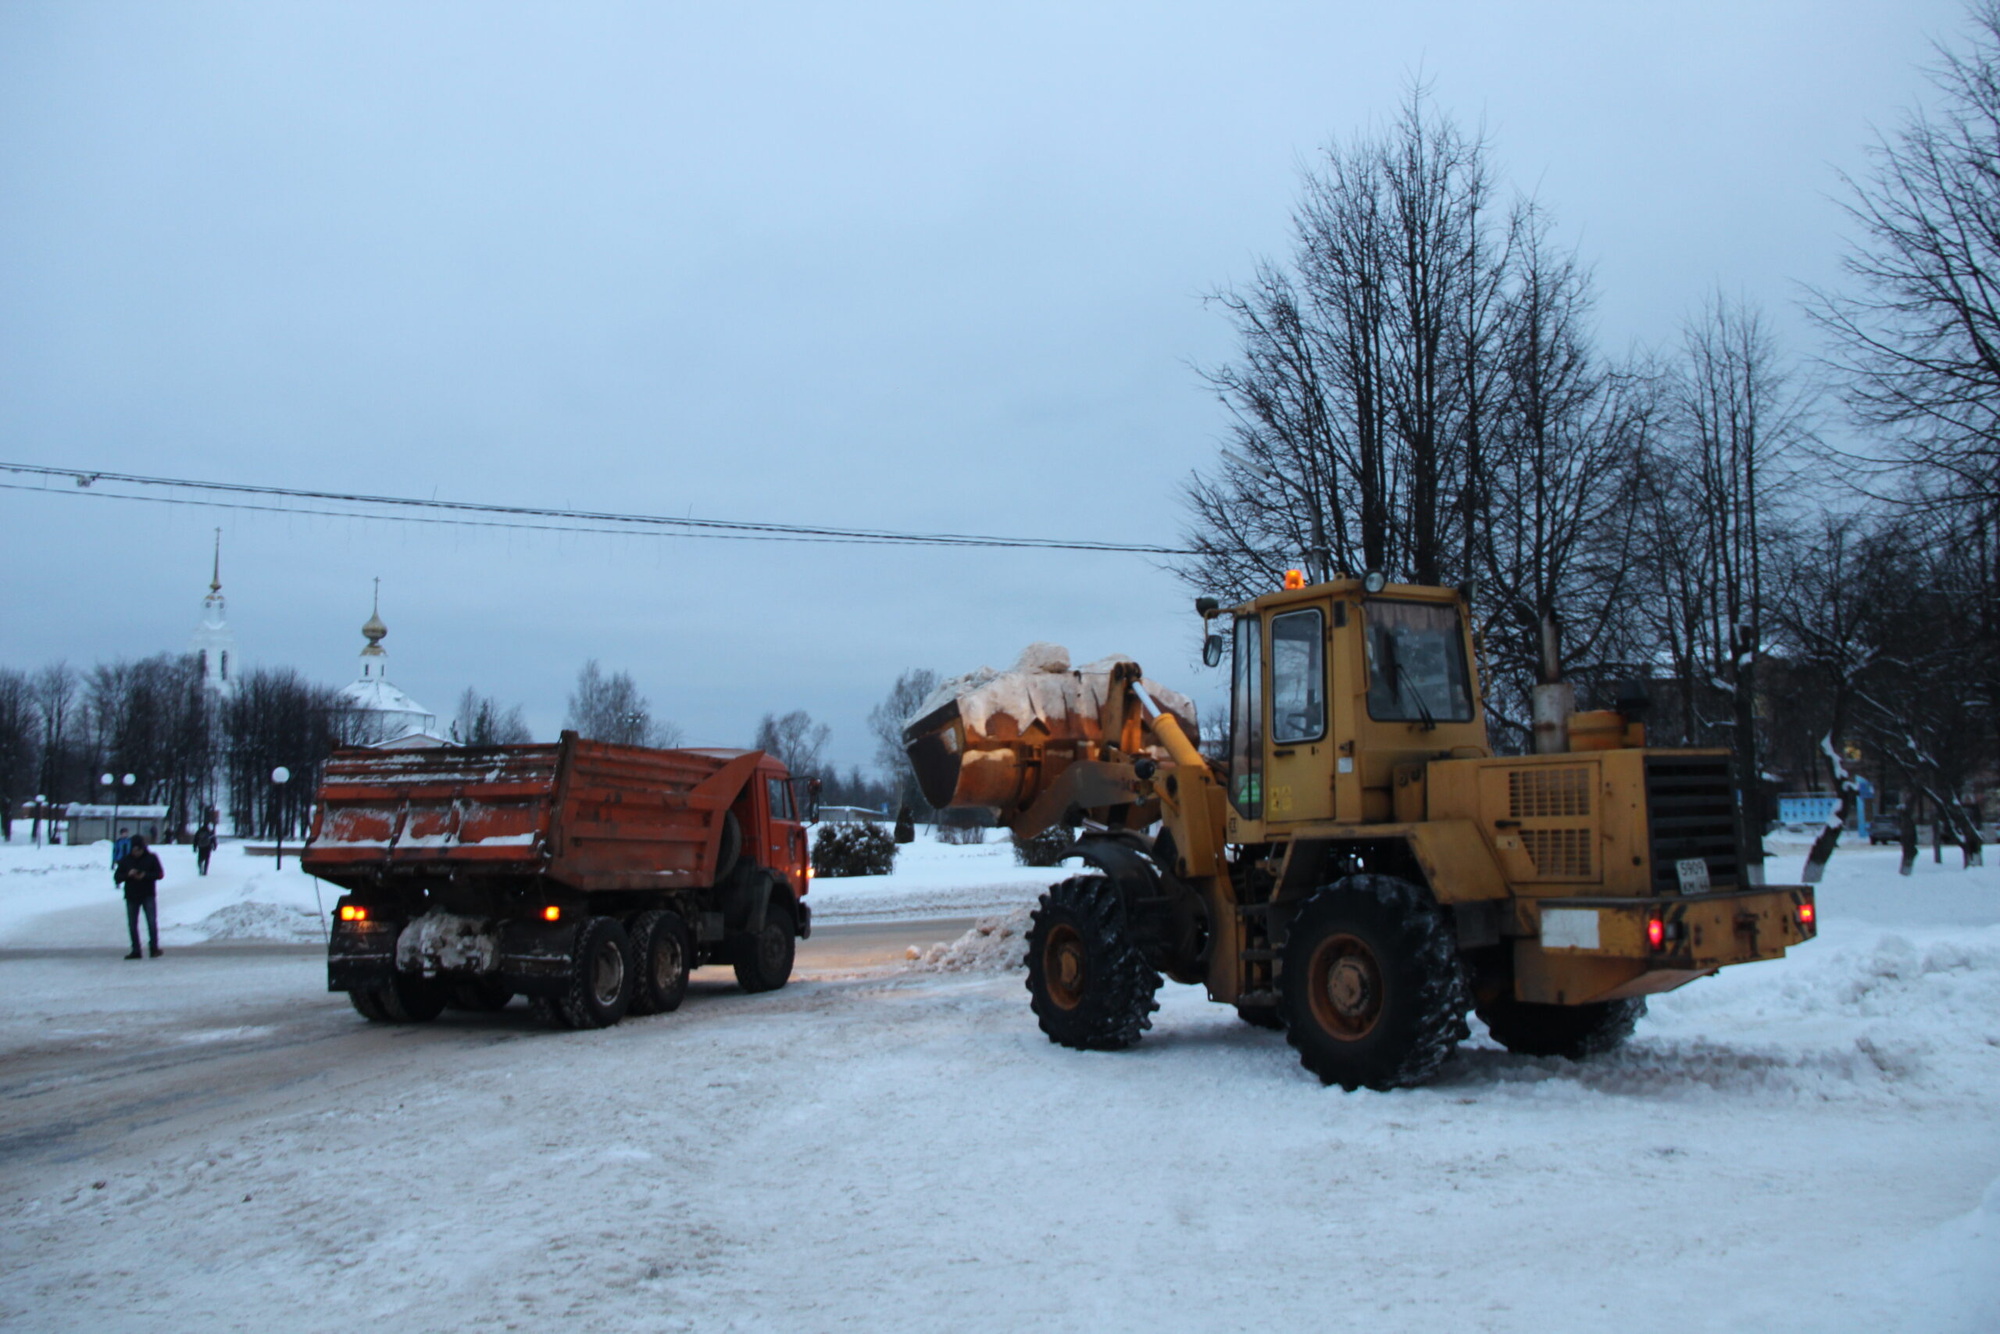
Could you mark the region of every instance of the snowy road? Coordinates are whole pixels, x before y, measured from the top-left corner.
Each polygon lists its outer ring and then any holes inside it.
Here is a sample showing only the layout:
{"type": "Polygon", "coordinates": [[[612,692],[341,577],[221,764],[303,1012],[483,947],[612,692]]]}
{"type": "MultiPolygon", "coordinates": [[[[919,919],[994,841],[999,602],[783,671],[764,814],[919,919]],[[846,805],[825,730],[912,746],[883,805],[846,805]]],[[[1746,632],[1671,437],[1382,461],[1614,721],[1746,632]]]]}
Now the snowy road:
{"type": "Polygon", "coordinates": [[[1088,1056],[1051,1047],[1034,1028],[1017,973],[828,975],[755,998],[706,979],[681,1011],[586,1035],[542,1031],[519,1009],[399,1030],[364,1025],[325,991],[316,952],[187,950],[135,965],[99,953],[0,956],[0,1326],[22,1330],[873,1329],[1207,1329],[1365,1327],[1373,1331],[1992,1330],[2000,1321],[2000,1004],[2000,872],[1929,867],[1900,882],[1886,853],[1839,857],[1821,897],[1825,936],[1787,961],[1738,970],[1658,1001],[1627,1051],[1594,1065],[1509,1057],[1479,1036],[1429,1088],[1390,1094],[1328,1092],[1302,1073],[1284,1042],[1171,985],[1153,1032],[1131,1053],[1088,1056]]]}

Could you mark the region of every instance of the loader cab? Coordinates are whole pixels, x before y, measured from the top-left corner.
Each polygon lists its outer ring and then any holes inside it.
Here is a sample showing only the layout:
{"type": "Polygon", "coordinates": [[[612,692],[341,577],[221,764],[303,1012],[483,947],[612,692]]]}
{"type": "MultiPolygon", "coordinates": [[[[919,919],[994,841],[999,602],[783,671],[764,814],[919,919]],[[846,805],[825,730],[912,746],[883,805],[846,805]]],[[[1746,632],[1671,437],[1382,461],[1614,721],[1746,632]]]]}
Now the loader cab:
{"type": "Polygon", "coordinates": [[[1230,609],[1203,607],[1204,614],[1230,614],[1230,720],[1228,765],[1231,841],[1259,841],[1266,829],[1317,821],[1376,824],[1396,818],[1397,773],[1435,758],[1485,756],[1488,752],[1465,601],[1454,590],[1345,579],[1276,592],[1230,609]]]}

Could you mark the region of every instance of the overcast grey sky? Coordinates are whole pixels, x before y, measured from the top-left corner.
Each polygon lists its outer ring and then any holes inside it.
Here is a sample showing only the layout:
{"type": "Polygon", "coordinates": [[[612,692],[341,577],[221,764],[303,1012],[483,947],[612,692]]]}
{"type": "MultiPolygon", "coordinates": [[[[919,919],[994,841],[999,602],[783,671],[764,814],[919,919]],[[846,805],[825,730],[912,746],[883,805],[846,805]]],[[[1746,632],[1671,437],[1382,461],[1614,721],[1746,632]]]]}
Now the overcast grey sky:
{"type": "MultiPolygon", "coordinates": [[[[1930,39],[1959,31],[1956,0],[1736,0],[1732,3],[1095,5],[41,4],[12,0],[0,17],[0,459],[282,485],[723,518],[1150,542],[1175,538],[1184,476],[1210,459],[1225,424],[1190,367],[1228,356],[1227,328],[1200,297],[1282,250],[1301,163],[1326,141],[1381,122],[1420,71],[1445,109],[1487,127],[1504,177],[1539,194],[1596,271],[1606,345],[1659,344],[1716,284],[1763,301],[1801,352],[1793,284],[1834,281],[1843,219],[1828,198],[1870,134],[1921,97],[1930,39]]],[[[442,530],[96,500],[67,485],[46,496],[0,490],[0,558],[9,570],[0,666],[182,650],[205,592],[212,528],[224,527],[225,593],[244,657],[341,684],[354,676],[372,578],[381,575],[393,680],[442,715],[466,683],[525,707],[538,732],[552,734],[583,658],[626,670],[694,742],[745,743],[763,711],[803,707],[833,726],[837,761],[866,761],[865,713],[904,667],[1005,666],[1030,639],[1066,642],[1080,660],[1122,651],[1207,704],[1220,688],[1194,658],[1189,590],[1142,558],[442,530]]]]}

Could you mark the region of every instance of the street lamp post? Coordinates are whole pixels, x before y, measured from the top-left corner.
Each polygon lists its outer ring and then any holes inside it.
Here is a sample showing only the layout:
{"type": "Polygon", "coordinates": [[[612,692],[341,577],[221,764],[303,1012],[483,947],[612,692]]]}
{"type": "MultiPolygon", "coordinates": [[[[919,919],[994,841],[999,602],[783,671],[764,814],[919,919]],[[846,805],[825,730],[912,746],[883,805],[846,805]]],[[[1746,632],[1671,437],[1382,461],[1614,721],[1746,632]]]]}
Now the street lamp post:
{"type": "Polygon", "coordinates": [[[122,805],[121,787],[129,790],[136,782],[136,775],[127,772],[121,779],[115,779],[113,774],[106,772],[100,776],[100,784],[109,790],[112,796],[113,814],[107,833],[114,846],[115,853],[117,837],[117,826],[122,805]]]}
{"type": "Polygon", "coordinates": [[[289,770],[284,766],[276,766],[271,773],[271,780],[278,789],[278,807],[276,857],[275,867],[281,870],[285,818],[282,805],[282,791],[290,776],[289,770]]]}

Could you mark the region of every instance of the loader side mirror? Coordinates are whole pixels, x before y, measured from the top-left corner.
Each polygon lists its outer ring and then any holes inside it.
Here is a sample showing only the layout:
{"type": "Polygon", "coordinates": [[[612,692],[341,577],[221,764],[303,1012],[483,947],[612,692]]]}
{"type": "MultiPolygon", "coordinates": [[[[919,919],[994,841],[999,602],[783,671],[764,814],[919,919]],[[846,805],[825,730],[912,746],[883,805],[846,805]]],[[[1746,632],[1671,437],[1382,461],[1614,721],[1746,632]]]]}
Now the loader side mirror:
{"type": "Polygon", "coordinates": [[[1202,659],[1205,665],[1211,668],[1219,666],[1222,660],[1225,648],[1223,637],[1219,634],[1211,633],[1205,637],[1202,653],[1202,659]]]}

